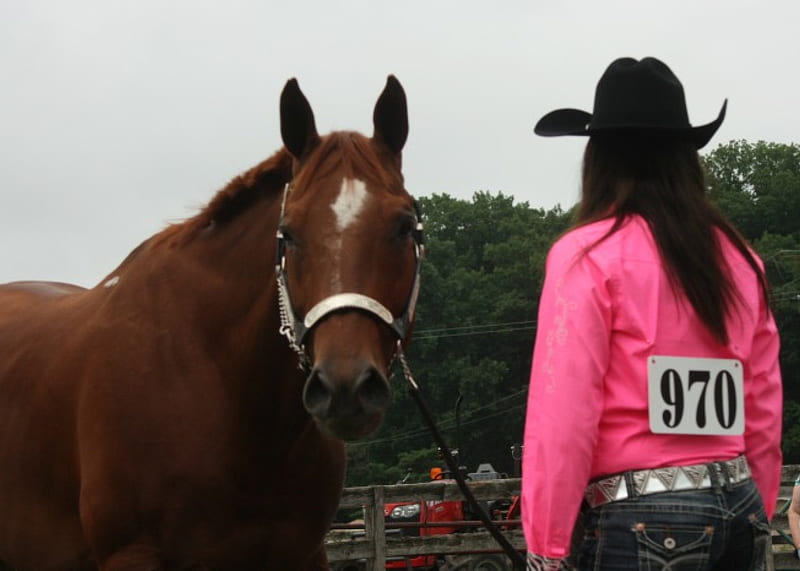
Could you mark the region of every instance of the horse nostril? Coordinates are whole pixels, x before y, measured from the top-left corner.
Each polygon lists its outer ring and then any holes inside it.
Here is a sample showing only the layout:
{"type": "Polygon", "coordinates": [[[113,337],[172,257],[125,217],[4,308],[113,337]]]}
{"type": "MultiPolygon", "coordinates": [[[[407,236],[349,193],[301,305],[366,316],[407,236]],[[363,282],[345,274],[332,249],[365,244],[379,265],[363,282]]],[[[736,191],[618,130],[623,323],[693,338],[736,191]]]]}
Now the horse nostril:
{"type": "Polygon", "coordinates": [[[365,411],[383,410],[387,407],[391,399],[391,393],[389,384],[385,377],[378,371],[374,368],[370,367],[361,378],[357,384],[355,390],[357,398],[362,405],[365,411]]]}
{"type": "Polygon", "coordinates": [[[310,375],[305,384],[303,395],[303,403],[307,411],[313,415],[322,418],[326,417],[329,411],[332,399],[329,383],[325,380],[324,376],[319,369],[315,368],[310,375]]]}
{"type": "Polygon", "coordinates": [[[361,369],[359,374],[346,376],[351,382],[332,382],[331,372],[324,367],[314,367],[305,384],[302,397],[304,406],[310,414],[320,420],[330,421],[334,419],[357,418],[362,415],[382,414],[391,400],[391,391],[387,379],[373,367],[369,366],[361,369]]]}

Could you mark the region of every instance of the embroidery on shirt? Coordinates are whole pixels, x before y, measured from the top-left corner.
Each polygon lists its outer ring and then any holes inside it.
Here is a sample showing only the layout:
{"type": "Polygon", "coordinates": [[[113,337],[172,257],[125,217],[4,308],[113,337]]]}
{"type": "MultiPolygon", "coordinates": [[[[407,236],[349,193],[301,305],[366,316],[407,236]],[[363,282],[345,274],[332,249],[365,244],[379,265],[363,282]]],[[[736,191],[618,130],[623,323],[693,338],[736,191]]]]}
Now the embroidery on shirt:
{"type": "Polygon", "coordinates": [[[553,365],[553,359],[555,352],[555,345],[562,346],[566,343],[569,332],[566,326],[566,322],[569,314],[577,309],[577,302],[569,300],[562,295],[561,291],[564,284],[563,277],[557,281],[555,288],[555,306],[560,310],[556,312],[554,319],[553,325],[547,332],[545,340],[547,349],[545,361],[542,366],[543,371],[547,376],[549,380],[544,388],[547,393],[552,393],[556,388],[555,369],[553,365]]]}

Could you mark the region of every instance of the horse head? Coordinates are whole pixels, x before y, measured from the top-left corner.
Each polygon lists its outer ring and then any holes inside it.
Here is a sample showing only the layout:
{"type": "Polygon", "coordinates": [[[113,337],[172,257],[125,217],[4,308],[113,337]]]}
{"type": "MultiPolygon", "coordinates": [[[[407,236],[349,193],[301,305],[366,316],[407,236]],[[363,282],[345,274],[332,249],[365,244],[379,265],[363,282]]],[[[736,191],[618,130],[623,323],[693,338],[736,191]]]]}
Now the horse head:
{"type": "Polygon", "coordinates": [[[309,372],[303,391],[303,404],[324,431],[345,440],[363,437],[378,429],[391,398],[389,371],[398,343],[409,340],[419,284],[419,262],[422,251],[421,225],[415,203],[404,187],[400,156],[409,131],[405,94],[399,82],[391,75],[374,108],[372,138],[353,132],[335,132],[322,137],[317,133],[312,109],[295,80],[287,82],[280,101],[282,139],[293,160],[293,176],[284,193],[279,226],[276,266],[284,331],[309,372]]]}

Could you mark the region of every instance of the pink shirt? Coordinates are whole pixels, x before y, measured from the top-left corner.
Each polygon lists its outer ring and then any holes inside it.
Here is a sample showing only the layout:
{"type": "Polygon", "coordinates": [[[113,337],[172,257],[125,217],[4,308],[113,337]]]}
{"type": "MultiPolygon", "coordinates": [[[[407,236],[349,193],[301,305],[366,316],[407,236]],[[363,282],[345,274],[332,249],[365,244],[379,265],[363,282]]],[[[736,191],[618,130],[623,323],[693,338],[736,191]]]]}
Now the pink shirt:
{"type": "Polygon", "coordinates": [[[646,222],[633,216],[615,233],[583,256],[584,248],[603,236],[614,222],[609,219],[575,229],[557,241],[548,255],[545,281],[540,302],[524,439],[522,517],[529,552],[556,559],[568,556],[571,533],[587,483],[594,478],[630,470],[703,463],[746,455],[769,517],[774,513],[781,471],[782,388],[778,361],[779,339],[774,321],[765,304],[754,273],[741,255],[721,233],[722,250],[744,300],[728,318],[729,345],[721,346],[700,322],[688,301],[672,289],[646,222]],[[647,358],[652,355],[737,359],[743,364],[745,428],[742,436],[665,435],[651,433],[648,417],[647,358]]]}

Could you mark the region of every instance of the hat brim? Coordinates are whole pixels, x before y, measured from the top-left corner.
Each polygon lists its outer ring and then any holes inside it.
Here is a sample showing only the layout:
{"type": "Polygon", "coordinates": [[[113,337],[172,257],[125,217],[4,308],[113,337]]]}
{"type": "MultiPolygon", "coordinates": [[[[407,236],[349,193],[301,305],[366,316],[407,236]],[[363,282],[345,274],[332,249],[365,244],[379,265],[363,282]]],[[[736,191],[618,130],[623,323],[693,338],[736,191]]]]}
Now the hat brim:
{"type": "Polygon", "coordinates": [[[727,98],[723,104],[717,118],[713,121],[707,124],[695,127],[676,128],[651,127],[639,125],[620,125],[604,126],[600,128],[591,128],[592,114],[585,111],[569,108],[559,109],[548,113],[541,118],[534,127],[534,132],[538,135],[547,137],[564,136],[588,136],[599,133],[624,132],[647,132],[668,133],[686,136],[695,144],[697,149],[704,147],[714,135],[724,120],[726,114],[727,98]]]}
{"type": "Polygon", "coordinates": [[[569,108],[555,110],[544,115],[537,123],[534,128],[534,132],[538,135],[548,137],[571,135],[590,135],[589,130],[592,114],[581,110],[569,108]]]}
{"type": "Polygon", "coordinates": [[[704,147],[711,139],[721,125],[725,118],[727,106],[727,99],[725,99],[717,118],[708,124],[692,128],[692,136],[698,149],[704,147]]]}

